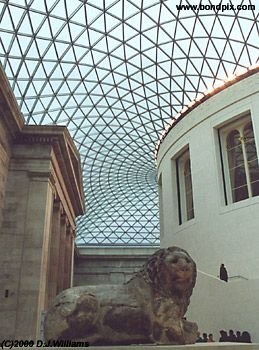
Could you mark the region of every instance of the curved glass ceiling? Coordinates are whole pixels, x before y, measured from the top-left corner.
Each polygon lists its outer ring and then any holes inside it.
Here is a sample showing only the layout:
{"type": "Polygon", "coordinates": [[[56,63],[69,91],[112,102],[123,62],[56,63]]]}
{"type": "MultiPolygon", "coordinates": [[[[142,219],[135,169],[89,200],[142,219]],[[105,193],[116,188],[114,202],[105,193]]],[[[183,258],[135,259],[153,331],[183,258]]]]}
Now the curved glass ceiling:
{"type": "Polygon", "coordinates": [[[55,124],[67,126],[81,154],[87,213],[78,220],[77,245],[159,245],[158,202],[155,175],[154,150],[156,142],[164,127],[183,107],[214,84],[245,68],[258,62],[258,11],[256,1],[233,1],[235,9],[225,9],[216,7],[220,1],[205,1],[200,9],[186,9],[191,5],[199,4],[199,1],[115,0],[0,0],[0,58],[27,124],[55,124]],[[179,5],[187,6],[180,11],[179,5]]]}

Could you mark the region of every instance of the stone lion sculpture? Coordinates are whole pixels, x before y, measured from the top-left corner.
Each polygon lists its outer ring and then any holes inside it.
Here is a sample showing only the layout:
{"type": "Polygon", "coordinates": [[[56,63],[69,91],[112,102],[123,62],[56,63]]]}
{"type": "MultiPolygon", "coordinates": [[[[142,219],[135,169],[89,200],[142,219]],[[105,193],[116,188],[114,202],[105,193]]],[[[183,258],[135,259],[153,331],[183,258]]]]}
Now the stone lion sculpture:
{"type": "Polygon", "coordinates": [[[187,309],[196,279],[196,264],[186,251],[177,247],[170,247],[166,249],[160,249],[148,259],[142,270],[135,274],[129,281],[122,285],[103,285],[76,287],[65,290],[56,297],[52,306],[47,313],[44,328],[46,341],[57,340],[88,341],[92,345],[158,344],[187,344],[195,342],[197,333],[197,325],[186,320],[184,316],[187,309]]]}

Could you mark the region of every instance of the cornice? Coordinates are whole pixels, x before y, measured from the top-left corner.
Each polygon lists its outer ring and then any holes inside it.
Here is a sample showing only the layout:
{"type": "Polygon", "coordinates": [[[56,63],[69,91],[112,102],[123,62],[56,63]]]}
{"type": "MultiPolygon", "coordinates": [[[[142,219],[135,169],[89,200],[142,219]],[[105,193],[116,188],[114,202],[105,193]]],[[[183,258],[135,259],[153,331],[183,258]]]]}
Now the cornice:
{"type": "Polygon", "coordinates": [[[69,199],[73,204],[73,206],[76,216],[84,214],[85,209],[83,187],[79,152],[77,150],[65,126],[50,126],[46,125],[42,126],[34,125],[25,125],[15,139],[15,144],[24,144],[35,145],[33,144],[51,145],[53,149],[55,157],[52,159],[54,170],[57,165],[60,170],[56,169],[56,173],[63,178],[63,181],[66,187],[66,192],[68,193],[69,199]]]}
{"type": "Polygon", "coordinates": [[[259,67],[257,64],[255,67],[251,67],[246,70],[246,72],[239,75],[235,75],[229,80],[223,81],[221,86],[215,87],[210,90],[207,90],[201,97],[192,101],[189,105],[184,107],[177,115],[171,119],[170,123],[166,126],[159,138],[156,144],[155,149],[155,160],[157,160],[158,154],[161,146],[169,132],[183,119],[188,115],[195,109],[201,105],[206,101],[211,98],[228,88],[249,77],[258,73],[259,73],[259,67]]]}
{"type": "Polygon", "coordinates": [[[23,127],[24,125],[24,119],[16,100],[8,80],[4,71],[0,64],[0,114],[2,119],[5,123],[8,130],[10,136],[14,139],[23,127]]]}

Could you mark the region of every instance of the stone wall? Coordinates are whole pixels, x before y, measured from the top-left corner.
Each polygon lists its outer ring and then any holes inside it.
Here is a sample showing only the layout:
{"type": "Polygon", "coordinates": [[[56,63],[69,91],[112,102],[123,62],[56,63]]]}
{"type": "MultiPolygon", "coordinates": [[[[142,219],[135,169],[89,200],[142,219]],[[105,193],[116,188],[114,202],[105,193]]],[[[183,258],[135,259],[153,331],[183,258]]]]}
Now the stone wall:
{"type": "Polygon", "coordinates": [[[0,226],[2,223],[3,211],[5,198],[6,184],[8,171],[10,156],[9,144],[8,143],[8,142],[1,141],[6,138],[6,132],[3,126],[3,120],[0,120],[0,141],[1,139],[0,146],[0,226]]]}
{"type": "Polygon", "coordinates": [[[138,248],[127,248],[123,247],[115,248],[103,248],[77,248],[77,255],[75,261],[74,282],[74,286],[87,285],[110,284],[120,284],[130,279],[133,274],[140,270],[150,255],[151,255],[159,248],[138,248]]]}
{"type": "Polygon", "coordinates": [[[25,125],[9,85],[1,69],[0,72],[0,204],[0,281],[1,285],[0,302],[0,340],[7,339],[39,339],[43,315],[54,297],[62,290],[70,287],[72,283],[75,228],[75,218],[84,213],[84,203],[81,172],[79,155],[65,127],[49,126],[31,126],[25,125]]]}

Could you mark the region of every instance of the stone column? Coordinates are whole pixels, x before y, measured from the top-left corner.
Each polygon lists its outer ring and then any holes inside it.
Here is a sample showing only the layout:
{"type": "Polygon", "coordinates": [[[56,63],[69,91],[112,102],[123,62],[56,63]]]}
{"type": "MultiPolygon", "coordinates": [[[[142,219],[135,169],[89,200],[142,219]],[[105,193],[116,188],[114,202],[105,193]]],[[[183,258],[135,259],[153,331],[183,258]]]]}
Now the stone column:
{"type": "Polygon", "coordinates": [[[70,286],[73,287],[74,283],[74,261],[75,245],[75,230],[73,230],[71,237],[71,267],[70,282],[70,286]]]}
{"type": "Polygon", "coordinates": [[[68,264],[69,266],[69,249],[70,251],[69,243],[70,231],[70,227],[69,225],[67,226],[66,235],[65,248],[64,265],[63,285],[63,289],[67,289],[69,286],[69,281],[68,283],[69,277],[69,269],[70,271],[68,264]]]}
{"type": "Polygon", "coordinates": [[[66,244],[65,266],[64,269],[64,290],[65,288],[69,288],[72,286],[72,282],[71,278],[73,266],[73,252],[74,248],[73,239],[73,231],[74,231],[70,225],[67,229],[66,244]]]}
{"type": "Polygon", "coordinates": [[[66,242],[67,221],[66,215],[62,212],[60,223],[60,233],[59,252],[59,262],[57,288],[57,294],[61,292],[64,288],[64,270],[65,262],[66,242]]]}
{"type": "Polygon", "coordinates": [[[26,217],[21,259],[20,266],[20,276],[18,289],[19,297],[16,312],[16,329],[15,333],[16,339],[29,339],[33,333],[36,339],[39,335],[42,311],[45,310],[45,301],[47,292],[46,288],[47,278],[48,256],[51,224],[52,220],[52,215],[53,195],[52,188],[49,181],[49,174],[39,173],[29,173],[29,182],[26,212],[26,217]]]}
{"type": "Polygon", "coordinates": [[[47,309],[57,294],[57,284],[59,273],[59,254],[60,244],[61,222],[61,203],[59,199],[55,199],[53,207],[52,224],[51,234],[50,249],[49,259],[48,276],[48,291],[47,309]]]}

